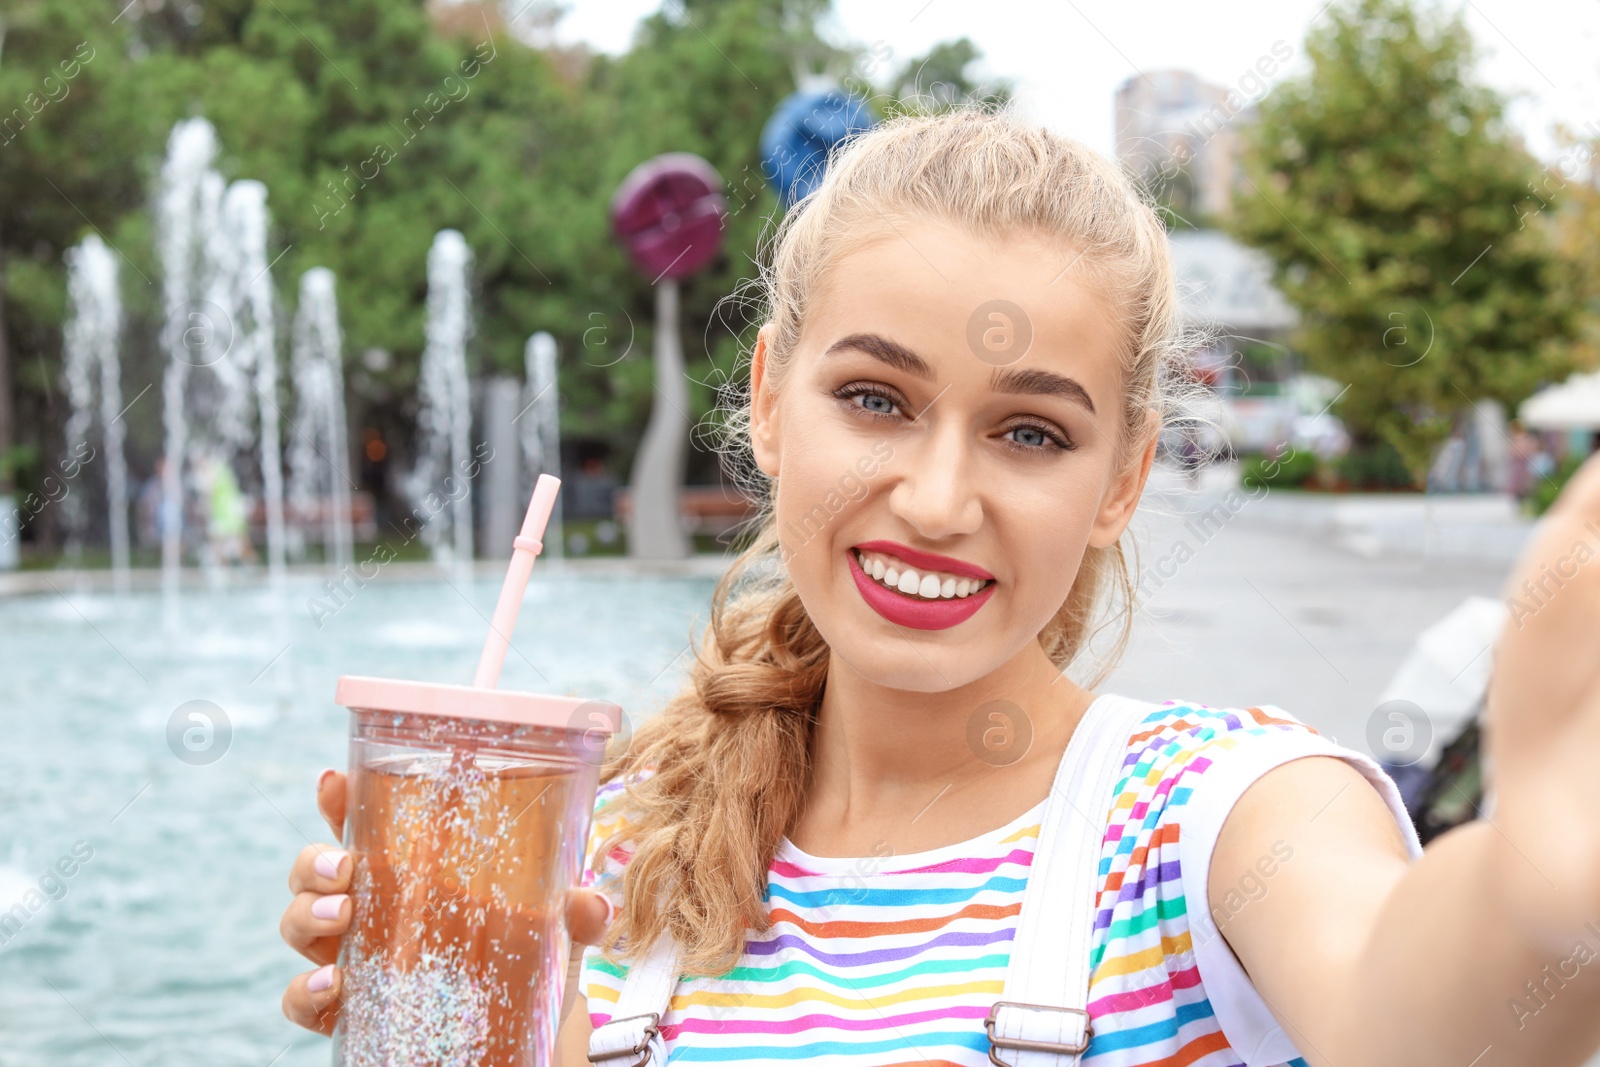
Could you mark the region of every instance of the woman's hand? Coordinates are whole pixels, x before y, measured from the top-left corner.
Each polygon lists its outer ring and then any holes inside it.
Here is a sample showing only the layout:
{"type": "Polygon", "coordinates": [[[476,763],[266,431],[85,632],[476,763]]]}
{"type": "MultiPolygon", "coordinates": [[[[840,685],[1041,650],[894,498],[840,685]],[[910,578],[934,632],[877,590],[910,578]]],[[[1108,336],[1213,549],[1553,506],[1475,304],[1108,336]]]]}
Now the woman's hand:
{"type": "Polygon", "coordinates": [[[1568,952],[1572,945],[1571,931],[1600,911],[1600,776],[1593,767],[1600,748],[1600,456],[1591,457],[1571,478],[1509,580],[1506,593],[1510,615],[1498,644],[1489,692],[1487,737],[1496,806],[1489,816],[1505,845],[1500,877],[1510,911],[1531,941],[1568,952]]]}
{"type": "MultiPolygon", "coordinates": [[[[337,844],[308,844],[295,861],[287,880],[294,897],[282,917],[279,930],[287,944],[320,967],[296,976],[287,987],[282,1000],[284,1015],[299,1026],[330,1036],[338,1020],[342,986],[341,975],[336,964],[343,935],[350,926],[353,905],[348,893],[353,865],[351,857],[337,844]]],[[[593,944],[603,934],[610,912],[603,896],[591,890],[573,889],[568,894],[566,921],[574,943],[593,944]]],[[[321,775],[317,788],[317,805],[336,839],[342,839],[346,808],[346,775],[330,769],[321,775]]],[[[567,998],[575,996],[575,982],[568,981],[567,998]]]]}

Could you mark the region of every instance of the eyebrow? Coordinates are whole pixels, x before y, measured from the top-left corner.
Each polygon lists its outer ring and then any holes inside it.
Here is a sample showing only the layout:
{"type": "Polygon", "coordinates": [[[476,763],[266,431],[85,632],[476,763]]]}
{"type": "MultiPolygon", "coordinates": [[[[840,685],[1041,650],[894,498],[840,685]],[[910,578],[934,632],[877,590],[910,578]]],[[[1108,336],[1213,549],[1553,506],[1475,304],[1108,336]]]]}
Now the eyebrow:
{"type": "MultiPolygon", "coordinates": [[[[1037,368],[1021,369],[996,369],[990,380],[990,386],[996,392],[1023,395],[1055,396],[1078,404],[1094,415],[1096,409],[1086,389],[1075,379],[1037,368]]],[[[937,379],[937,373],[929,362],[911,350],[891,339],[873,333],[857,333],[840,338],[829,346],[824,355],[847,350],[857,351],[920,379],[932,382],[937,379]]]]}

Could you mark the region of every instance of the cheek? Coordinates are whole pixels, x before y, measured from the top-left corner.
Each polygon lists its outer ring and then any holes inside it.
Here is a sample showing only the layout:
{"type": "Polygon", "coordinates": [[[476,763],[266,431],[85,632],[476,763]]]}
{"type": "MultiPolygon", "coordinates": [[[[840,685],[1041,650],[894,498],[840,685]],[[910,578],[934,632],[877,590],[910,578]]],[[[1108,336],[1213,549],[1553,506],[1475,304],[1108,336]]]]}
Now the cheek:
{"type": "Polygon", "coordinates": [[[831,432],[827,424],[814,418],[794,421],[786,434],[778,484],[776,511],[782,546],[798,560],[813,559],[828,555],[838,525],[871,494],[873,486],[859,477],[858,464],[862,457],[858,441],[851,435],[831,432]]]}
{"type": "Polygon", "coordinates": [[[1042,525],[1038,529],[1030,531],[1026,540],[1018,542],[1019,559],[1015,561],[1015,573],[1018,577],[1012,591],[1018,610],[1041,628],[1053,617],[1067,599],[1085,558],[1088,538],[1088,523],[1078,517],[1072,524],[1051,529],[1042,525]]]}
{"type": "MultiPolygon", "coordinates": [[[[1011,532],[1004,538],[1007,554],[1015,553],[1006,563],[1014,578],[1011,592],[1018,609],[1042,627],[1064,603],[1083,562],[1093,528],[1103,487],[1097,472],[1084,468],[1063,470],[1060,477],[1034,481],[1013,479],[1011,491],[991,493],[990,517],[1011,532]]],[[[1007,484],[996,474],[990,484],[995,487],[1007,484]]]]}

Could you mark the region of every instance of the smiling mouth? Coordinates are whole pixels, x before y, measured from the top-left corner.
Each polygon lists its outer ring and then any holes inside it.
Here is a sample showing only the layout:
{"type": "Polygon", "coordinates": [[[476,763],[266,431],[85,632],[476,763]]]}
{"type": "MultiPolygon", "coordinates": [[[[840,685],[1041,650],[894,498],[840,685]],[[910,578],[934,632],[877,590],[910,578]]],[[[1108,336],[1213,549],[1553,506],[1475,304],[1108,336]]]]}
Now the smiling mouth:
{"type": "Polygon", "coordinates": [[[994,584],[995,579],[978,579],[955,575],[935,570],[917,569],[888,553],[876,551],[865,552],[852,547],[852,551],[862,572],[878,586],[904,596],[910,600],[930,601],[963,599],[981,591],[994,584]]]}

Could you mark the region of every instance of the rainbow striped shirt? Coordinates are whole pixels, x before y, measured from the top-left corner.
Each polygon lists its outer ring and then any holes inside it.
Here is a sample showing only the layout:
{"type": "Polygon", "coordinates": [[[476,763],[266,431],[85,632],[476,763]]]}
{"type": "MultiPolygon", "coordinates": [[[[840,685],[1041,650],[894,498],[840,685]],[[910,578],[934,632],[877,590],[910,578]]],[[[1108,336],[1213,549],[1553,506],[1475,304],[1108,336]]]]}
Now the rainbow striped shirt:
{"type": "MultiPolygon", "coordinates": [[[[670,1063],[790,1064],[821,1059],[852,1067],[982,1067],[990,1062],[983,1020],[1002,992],[1018,917],[1043,813],[1043,802],[1005,826],[959,844],[909,855],[832,858],[810,856],[785,839],[770,865],[766,896],[772,927],[750,937],[738,966],[721,977],[680,980],[661,1025],[670,1063]]],[[[1094,1034],[1082,1062],[1093,1067],[1267,1067],[1305,1064],[1219,933],[1218,927],[1264,890],[1279,863],[1293,862],[1287,843],[1258,868],[1264,879],[1208,902],[1209,855],[1229,809],[1251,782],[1282,762],[1308,755],[1333,755],[1352,762],[1383,795],[1416,857],[1422,853],[1394,784],[1370,758],[1334,743],[1275,707],[1226,709],[1172,701],[1153,704],[1128,744],[1099,861],[1100,885],[1088,1006],[1094,1034]]],[[[614,895],[627,855],[620,782],[601,787],[583,883],[614,895]],[[625,840],[596,863],[595,845],[620,828],[625,840]]],[[[585,953],[580,983],[595,1027],[610,1019],[627,973],[591,948],[585,953]]]]}

